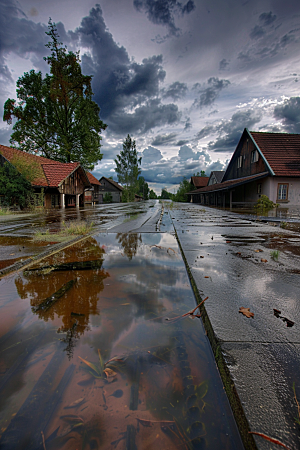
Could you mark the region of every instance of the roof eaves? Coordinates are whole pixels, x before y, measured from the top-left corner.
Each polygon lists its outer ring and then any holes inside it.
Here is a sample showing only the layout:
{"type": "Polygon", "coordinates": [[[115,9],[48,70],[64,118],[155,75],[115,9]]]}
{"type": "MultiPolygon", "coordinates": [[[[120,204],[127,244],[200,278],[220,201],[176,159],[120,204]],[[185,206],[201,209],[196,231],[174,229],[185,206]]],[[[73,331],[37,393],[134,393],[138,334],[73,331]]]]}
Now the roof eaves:
{"type": "Polygon", "coordinates": [[[272,176],[275,176],[275,173],[271,167],[267,160],[258,146],[256,142],[252,136],[250,130],[249,132],[248,128],[245,128],[248,134],[251,139],[257,150],[261,156],[266,165],[272,176]]]}

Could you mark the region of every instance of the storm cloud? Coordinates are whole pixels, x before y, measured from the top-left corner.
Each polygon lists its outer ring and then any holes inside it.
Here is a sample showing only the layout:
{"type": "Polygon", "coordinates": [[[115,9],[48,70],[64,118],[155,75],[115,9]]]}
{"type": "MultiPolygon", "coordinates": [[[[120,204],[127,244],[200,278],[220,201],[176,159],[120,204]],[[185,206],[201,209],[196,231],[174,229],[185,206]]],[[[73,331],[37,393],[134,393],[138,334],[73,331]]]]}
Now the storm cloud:
{"type": "Polygon", "coordinates": [[[193,105],[198,108],[206,107],[212,105],[218,97],[221,91],[226,88],[230,85],[230,80],[220,79],[217,77],[212,77],[207,80],[207,84],[204,88],[197,83],[192,87],[200,96],[195,99],[193,105]]]}
{"type": "Polygon", "coordinates": [[[276,119],[280,119],[284,127],[285,131],[293,133],[300,133],[300,97],[291,97],[290,99],[286,99],[282,105],[277,105],[274,109],[274,116],[276,119]]]}
{"type": "Polygon", "coordinates": [[[169,36],[179,36],[180,30],[175,24],[175,18],[181,15],[188,14],[192,12],[195,8],[195,4],[193,0],[188,0],[188,2],[184,5],[176,0],[134,0],[133,4],[137,11],[141,12],[145,11],[148,20],[155,24],[165,26],[168,30],[169,36]]]}

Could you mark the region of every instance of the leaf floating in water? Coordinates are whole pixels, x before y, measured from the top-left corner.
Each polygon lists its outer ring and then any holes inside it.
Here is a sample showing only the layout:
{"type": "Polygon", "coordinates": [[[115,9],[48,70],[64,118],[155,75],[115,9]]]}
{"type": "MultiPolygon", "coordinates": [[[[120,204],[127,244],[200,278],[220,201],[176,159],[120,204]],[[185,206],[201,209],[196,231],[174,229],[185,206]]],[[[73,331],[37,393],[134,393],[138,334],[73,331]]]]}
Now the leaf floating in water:
{"type": "Polygon", "coordinates": [[[108,380],[109,381],[113,381],[113,377],[114,379],[117,375],[117,373],[111,369],[109,368],[105,368],[103,372],[104,372],[108,380]]]}
{"type": "Polygon", "coordinates": [[[64,408],[64,409],[68,409],[77,407],[81,405],[85,402],[85,399],[84,398],[80,398],[73,402],[69,405],[65,407],[64,408]]]}
{"type": "Polygon", "coordinates": [[[113,396],[116,398],[121,398],[123,395],[123,391],[120,389],[117,390],[113,392],[114,393],[110,395],[113,396]]]}
{"type": "Polygon", "coordinates": [[[177,254],[175,250],[171,248],[168,248],[167,251],[169,254],[169,250],[173,251],[175,255],[176,254],[177,254]]]}
{"type": "Polygon", "coordinates": [[[252,312],[250,312],[250,308],[248,308],[240,307],[239,310],[239,312],[246,316],[246,317],[251,318],[251,317],[253,318],[254,317],[254,313],[252,312]]]}
{"type": "Polygon", "coordinates": [[[100,375],[100,372],[98,368],[94,364],[89,362],[90,361],[85,360],[79,356],[78,356],[80,360],[90,367],[95,373],[96,371],[96,374],[100,375]]]}

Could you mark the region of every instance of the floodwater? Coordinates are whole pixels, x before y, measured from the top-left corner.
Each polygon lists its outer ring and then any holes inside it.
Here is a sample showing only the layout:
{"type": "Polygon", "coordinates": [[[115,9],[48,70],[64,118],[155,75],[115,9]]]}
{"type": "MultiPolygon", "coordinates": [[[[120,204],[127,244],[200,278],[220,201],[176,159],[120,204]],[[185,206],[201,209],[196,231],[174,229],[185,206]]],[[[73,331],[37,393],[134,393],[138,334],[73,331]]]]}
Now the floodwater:
{"type": "MultiPolygon", "coordinates": [[[[25,450],[125,449],[239,449],[243,448],[215,363],[209,343],[200,319],[182,315],[195,308],[195,300],[175,236],[169,233],[96,233],[92,237],[56,252],[22,271],[6,276],[0,280],[0,392],[0,450],[25,450]]],[[[169,228],[171,223],[166,219],[162,221],[162,227],[169,228]]],[[[135,206],[133,214],[142,206],[135,206]]]]}

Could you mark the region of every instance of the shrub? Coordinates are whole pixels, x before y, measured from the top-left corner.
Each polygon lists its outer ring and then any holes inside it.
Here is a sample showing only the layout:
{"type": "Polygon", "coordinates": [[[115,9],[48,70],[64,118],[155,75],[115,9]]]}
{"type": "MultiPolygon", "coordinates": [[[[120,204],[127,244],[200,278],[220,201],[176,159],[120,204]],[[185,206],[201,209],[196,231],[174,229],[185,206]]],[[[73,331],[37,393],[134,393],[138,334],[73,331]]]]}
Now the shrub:
{"type": "Polygon", "coordinates": [[[278,206],[278,205],[274,203],[265,195],[261,195],[257,202],[254,206],[255,210],[256,210],[257,214],[263,214],[272,209],[278,206]]]}

